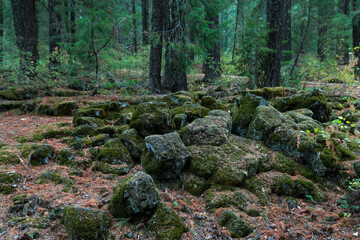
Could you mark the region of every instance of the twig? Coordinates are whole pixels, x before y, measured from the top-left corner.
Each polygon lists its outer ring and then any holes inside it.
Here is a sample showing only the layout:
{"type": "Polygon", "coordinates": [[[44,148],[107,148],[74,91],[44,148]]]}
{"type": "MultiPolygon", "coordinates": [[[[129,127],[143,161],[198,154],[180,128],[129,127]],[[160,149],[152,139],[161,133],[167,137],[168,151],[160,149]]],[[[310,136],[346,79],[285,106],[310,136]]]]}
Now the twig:
{"type": "Polygon", "coordinates": [[[30,169],[26,166],[23,158],[19,156],[20,161],[23,166],[24,166],[25,170],[29,170],[30,169]]]}

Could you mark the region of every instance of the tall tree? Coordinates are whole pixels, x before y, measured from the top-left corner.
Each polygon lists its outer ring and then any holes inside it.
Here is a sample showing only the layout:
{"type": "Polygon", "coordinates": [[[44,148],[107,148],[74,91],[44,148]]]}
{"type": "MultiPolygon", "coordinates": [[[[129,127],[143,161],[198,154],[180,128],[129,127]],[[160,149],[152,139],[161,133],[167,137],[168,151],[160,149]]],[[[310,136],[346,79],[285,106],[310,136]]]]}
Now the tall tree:
{"type": "Polygon", "coordinates": [[[213,6],[205,6],[206,12],[206,19],[209,23],[209,26],[212,32],[207,49],[206,48],[207,53],[204,65],[204,75],[205,73],[204,81],[212,83],[217,79],[221,77],[220,53],[220,42],[219,19],[219,14],[217,6],[213,6]]]}
{"type": "Polygon", "coordinates": [[[5,0],[0,0],[0,66],[2,65],[3,61],[3,41],[4,43],[3,36],[3,8],[4,4],[3,1],[5,0]]]}
{"type": "Polygon", "coordinates": [[[20,51],[20,73],[25,75],[29,77],[33,77],[37,74],[35,71],[39,57],[38,46],[38,24],[36,15],[35,0],[12,0],[11,2],[16,38],[16,43],[20,51]]]}
{"type": "Polygon", "coordinates": [[[167,8],[168,0],[152,0],[152,8],[151,33],[150,61],[149,66],[149,81],[148,88],[153,92],[157,93],[161,92],[161,67],[163,39],[164,23],[164,19],[163,17],[165,13],[165,5],[167,8]]]}
{"type": "Polygon", "coordinates": [[[354,72],[357,79],[359,78],[360,74],[360,23],[359,0],[353,0],[353,10],[355,14],[353,18],[352,26],[353,34],[353,55],[356,60],[357,63],[356,64],[354,67],[354,72]]]}
{"type": "MultiPolygon", "coordinates": [[[[239,12],[242,10],[243,12],[243,0],[237,0],[236,14],[235,17],[234,35],[233,43],[232,54],[232,62],[234,61],[235,51],[236,51],[237,35],[238,28],[239,22],[239,17],[241,13],[242,15],[244,14],[239,12]]],[[[243,28],[243,25],[240,26],[243,28]]]]}
{"type": "MultiPolygon", "coordinates": [[[[348,37],[346,36],[344,36],[340,46],[342,51],[341,52],[341,63],[346,65],[347,64],[349,63],[349,48],[348,37]]],[[[339,9],[340,13],[348,17],[350,14],[350,10],[349,6],[350,4],[350,0],[340,0],[339,3],[339,9]]]]}
{"type": "Polygon", "coordinates": [[[328,37],[328,33],[329,23],[331,19],[331,15],[333,14],[333,1],[325,1],[321,0],[323,1],[316,1],[317,9],[318,7],[317,28],[317,35],[318,33],[317,40],[317,48],[318,56],[321,61],[326,59],[326,54],[328,37]]]}
{"type": "Polygon", "coordinates": [[[70,0],[70,43],[73,48],[76,42],[75,34],[76,32],[76,22],[75,24],[76,18],[76,1],[74,0],[70,0]]]}
{"type": "Polygon", "coordinates": [[[48,0],[49,20],[49,38],[50,66],[49,64],[50,70],[54,70],[59,64],[58,58],[60,46],[61,38],[61,15],[59,11],[59,7],[61,6],[61,1],[59,0],[48,0]]]}
{"type": "Polygon", "coordinates": [[[283,0],[267,0],[267,21],[269,28],[269,32],[268,47],[271,52],[269,52],[267,62],[267,76],[265,84],[266,86],[271,87],[280,86],[281,80],[280,70],[281,68],[281,54],[282,34],[281,30],[283,29],[281,20],[284,20],[281,16],[282,12],[284,9],[283,4],[283,0]]]}
{"type": "Polygon", "coordinates": [[[141,1],[142,15],[142,42],[144,46],[148,44],[149,25],[149,0],[143,0],[141,1]]]}
{"type": "Polygon", "coordinates": [[[281,23],[281,32],[282,36],[281,43],[281,60],[284,61],[290,61],[292,58],[292,39],[291,18],[291,0],[283,0],[281,12],[282,12],[280,21],[281,23]]]}
{"type": "Polygon", "coordinates": [[[132,5],[133,21],[133,50],[136,54],[138,49],[137,34],[137,30],[136,13],[136,1],[134,0],[132,0],[132,5]]]}
{"type": "Polygon", "coordinates": [[[185,43],[185,21],[184,17],[185,13],[183,7],[184,9],[184,0],[169,0],[169,12],[167,15],[166,23],[167,27],[166,41],[167,39],[165,58],[166,61],[163,86],[163,90],[167,92],[175,92],[183,90],[187,90],[187,78],[185,70],[186,70],[185,43]]]}

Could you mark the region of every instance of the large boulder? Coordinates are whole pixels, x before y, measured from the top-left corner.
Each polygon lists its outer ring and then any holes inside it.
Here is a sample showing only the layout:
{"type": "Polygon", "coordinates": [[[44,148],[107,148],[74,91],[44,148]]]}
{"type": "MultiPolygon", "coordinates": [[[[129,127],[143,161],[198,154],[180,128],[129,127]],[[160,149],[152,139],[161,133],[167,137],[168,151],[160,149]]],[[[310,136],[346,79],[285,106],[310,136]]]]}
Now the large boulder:
{"type": "Polygon", "coordinates": [[[313,118],[321,122],[325,122],[329,121],[331,113],[331,106],[327,103],[325,95],[318,89],[316,89],[311,92],[298,95],[294,95],[289,97],[283,98],[279,98],[272,100],[274,107],[280,111],[283,112],[296,109],[306,108],[310,109],[314,113],[313,118]]]}
{"type": "Polygon", "coordinates": [[[157,240],[180,240],[183,233],[187,231],[187,229],[185,225],[175,211],[170,208],[164,204],[159,204],[154,213],[147,223],[149,230],[155,233],[157,240]]]}
{"type": "Polygon", "coordinates": [[[247,133],[248,129],[248,127],[254,115],[255,111],[255,109],[259,106],[265,106],[267,103],[265,99],[261,97],[248,93],[246,96],[241,99],[240,104],[235,113],[233,114],[232,119],[232,129],[235,134],[245,137],[247,133]]]}
{"type": "Polygon", "coordinates": [[[168,133],[172,131],[173,125],[170,112],[167,104],[163,102],[147,102],[138,105],[133,113],[131,118],[130,127],[136,129],[141,136],[145,137],[154,134],[163,134],[168,133]]]}
{"type": "Polygon", "coordinates": [[[186,162],[190,156],[190,153],[180,138],[178,133],[174,132],[163,135],[152,135],[145,138],[146,147],[144,152],[141,158],[141,162],[144,169],[147,173],[158,179],[174,179],[179,177],[182,170],[186,162]]]}
{"type": "Polygon", "coordinates": [[[112,197],[108,206],[108,209],[112,215],[118,218],[124,218],[137,217],[150,216],[156,208],[161,201],[159,193],[151,176],[143,172],[139,172],[134,175],[129,177],[122,182],[112,197]]]}
{"type": "Polygon", "coordinates": [[[103,108],[87,107],[85,108],[79,108],[75,113],[73,118],[73,122],[75,125],[77,118],[82,117],[89,117],[102,119],[105,118],[106,114],[103,108]]]}
{"type": "Polygon", "coordinates": [[[144,140],[135,129],[127,129],[120,135],[120,139],[129,151],[134,161],[140,161],[141,155],[145,149],[145,142],[144,140]]]}
{"type": "Polygon", "coordinates": [[[198,104],[189,103],[185,103],[184,105],[171,109],[170,112],[172,116],[175,116],[179,114],[185,114],[186,116],[187,122],[191,122],[196,119],[205,117],[210,111],[209,109],[205,107],[198,104]]]}
{"type": "Polygon", "coordinates": [[[230,210],[225,210],[222,214],[219,220],[219,225],[225,227],[230,231],[231,237],[236,238],[241,238],[245,237],[253,232],[253,229],[249,223],[242,219],[230,210]]]}
{"type": "Polygon", "coordinates": [[[187,146],[192,145],[214,145],[219,146],[227,142],[227,140],[231,132],[232,120],[230,114],[224,111],[219,110],[215,110],[210,112],[208,116],[201,118],[196,119],[190,124],[180,129],[179,133],[183,141],[187,146]]]}
{"type": "Polygon", "coordinates": [[[53,157],[55,152],[54,148],[50,145],[44,144],[45,145],[36,146],[32,147],[32,151],[29,158],[30,160],[30,164],[34,166],[38,166],[43,165],[50,161],[52,157],[53,157]]]}
{"type": "Polygon", "coordinates": [[[63,216],[64,224],[65,228],[69,235],[70,239],[77,240],[81,240],[85,239],[90,240],[107,240],[109,235],[108,230],[111,224],[110,220],[104,212],[95,210],[75,207],[68,206],[64,208],[63,216]]]}
{"type": "Polygon", "coordinates": [[[115,164],[132,165],[133,161],[130,153],[121,140],[116,138],[112,138],[112,139],[107,140],[104,145],[100,150],[98,154],[97,159],[101,162],[105,162],[111,164],[115,164]]]}
{"type": "Polygon", "coordinates": [[[74,127],[81,126],[83,125],[95,128],[97,128],[105,126],[105,122],[101,119],[92,117],[79,117],[77,118],[73,118],[76,120],[73,120],[74,127]]]}

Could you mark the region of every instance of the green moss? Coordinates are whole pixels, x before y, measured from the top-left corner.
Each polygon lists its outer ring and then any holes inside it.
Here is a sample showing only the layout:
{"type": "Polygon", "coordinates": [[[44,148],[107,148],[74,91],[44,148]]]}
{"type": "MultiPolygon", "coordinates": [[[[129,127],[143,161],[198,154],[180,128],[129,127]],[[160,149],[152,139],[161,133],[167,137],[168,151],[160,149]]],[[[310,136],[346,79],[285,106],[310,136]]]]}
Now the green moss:
{"type": "Polygon", "coordinates": [[[291,175],[294,173],[295,167],[294,161],[287,157],[281,153],[276,151],[275,156],[274,170],[280,172],[287,173],[291,175]]]}
{"type": "Polygon", "coordinates": [[[21,90],[13,88],[10,88],[6,90],[0,90],[0,98],[4,99],[5,100],[24,100],[25,98],[25,92],[21,90]]]}
{"type": "Polygon", "coordinates": [[[184,104],[184,105],[171,109],[170,112],[172,116],[175,116],[179,114],[184,114],[187,116],[186,118],[188,122],[191,122],[197,118],[202,118],[206,116],[210,111],[208,108],[201,106],[197,104],[184,104]]]}
{"type": "Polygon", "coordinates": [[[105,143],[104,147],[101,148],[97,157],[98,160],[104,162],[111,164],[127,164],[132,165],[133,161],[130,153],[120,139],[110,139],[105,143]]]}
{"type": "Polygon", "coordinates": [[[69,179],[62,176],[60,172],[56,171],[47,171],[41,175],[40,176],[38,180],[38,183],[41,184],[52,182],[56,184],[60,184],[64,185],[65,188],[68,188],[72,186],[73,184],[73,182],[69,179]]]}
{"type": "Polygon", "coordinates": [[[100,134],[96,136],[94,140],[93,139],[90,145],[94,147],[96,146],[100,146],[104,144],[105,144],[105,143],[109,138],[110,140],[110,138],[109,134],[100,134]]]}
{"type": "Polygon", "coordinates": [[[347,140],[346,143],[349,149],[354,152],[359,153],[360,153],[360,142],[358,141],[351,140],[347,140]]]}
{"type": "Polygon", "coordinates": [[[265,193],[263,184],[255,176],[251,178],[246,180],[245,185],[246,189],[247,189],[251,192],[257,196],[260,202],[263,206],[267,205],[269,201],[269,196],[265,193]]]}
{"type": "Polygon", "coordinates": [[[164,204],[159,204],[152,217],[148,221],[147,225],[150,231],[154,232],[157,240],[180,240],[183,233],[187,232],[188,230],[185,225],[180,219],[176,212],[164,204]]]}
{"type": "Polygon", "coordinates": [[[17,173],[13,172],[1,172],[0,170],[0,193],[5,194],[9,194],[13,192],[17,186],[16,184],[20,182],[21,178],[21,175],[17,173]]]}
{"type": "Polygon", "coordinates": [[[320,193],[318,189],[317,189],[315,185],[312,181],[308,181],[304,179],[299,178],[294,181],[295,189],[295,197],[302,198],[309,198],[310,195],[314,201],[324,201],[327,199],[326,198],[325,194],[320,193]]]}
{"type": "Polygon", "coordinates": [[[302,176],[313,181],[319,181],[319,177],[317,177],[314,171],[309,167],[304,165],[299,164],[296,166],[296,170],[300,173],[299,174],[302,176]]]}
{"type": "Polygon", "coordinates": [[[231,237],[236,238],[241,238],[245,237],[253,232],[253,229],[250,224],[249,224],[239,217],[234,213],[230,210],[225,210],[221,216],[219,220],[219,225],[225,227],[230,231],[231,237]]]}
{"type": "Polygon", "coordinates": [[[55,151],[53,147],[49,145],[45,144],[43,145],[37,146],[33,146],[32,149],[32,151],[30,155],[30,164],[34,166],[38,166],[46,164],[47,162],[51,160],[51,159],[54,155],[55,151]]]}
{"type": "Polygon", "coordinates": [[[353,168],[355,172],[357,175],[358,176],[360,176],[360,160],[356,161],[353,163],[353,168]]]}
{"type": "Polygon", "coordinates": [[[58,154],[59,164],[62,165],[68,165],[68,166],[72,165],[76,165],[75,157],[71,151],[70,149],[61,149],[59,155],[58,154]]]}
{"type": "Polygon", "coordinates": [[[72,116],[74,111],[77,109],[77,106],[75,102],[64,102],[55,105],[55,115],[58,116],[72,116]]]}
{"type": "Polygon", "coordinates": [[[84,117],[97,118],[102,119],[106,117],[106,114],[104,109],[102,108],[97,108],[89,107],[91,108],[85,107],[87,108],[79,108],[74,115],[73,120],[73,124],[76,125],[79,117],[84,117]]]}
{"type": "Polygon", "coordinates": [[[221,194],[220,192],[218,195],[214,189],[210,189],[205,192],[205,199],[207,208],[214,209],[214,208],[229,207],[231,204],[231,198],[226,194],[221,194]]]}
{"type": "Polygon", "coordinates": [[[261,216],[261,212],[257,210],[252,208],[253,209],[250,209],[246,211],[247,215],[254,217],[256,217],[261,216]]]}
{"type": "Polygon", "coordinates": [[[0,151],[0,165],[9,164],[14,165],[20,163],[20,160],[18,156],[12,153],[5,151],[0,151]]]}
{"type": "Polygon", "coordinates": [[[130,170],[129,166],[125,165],[121,166],[114,166],[110,164],[101,162],[99,162],[91,169],[94,171],[98,171],[105,174],[109,174],[124,175],[128,174],[130,170]]]}
{"type": "Polygon", "coordinates": [[[205,179],[194,175],[192,174],[186,174],[180,179],[182,179],[182,183],[184,187],[185,191],[189,192],[190,193],[195,196],[200,196],[205,190],[209,188],[209,185],[205,179]]]}
{"type": "Polygon", "coordinates": [[[94,127],[85,125],[80,125],[82,126],[75,127],[72,135],[80,137],[85,136],[94,136],[98,134],[97,130],[94,127]]]}
{"type": "Polygon", "coordinates": [[[320,158],[323,164],[327,169],[327,170],[334,171],[339,169],[339,165],[337,163],[336,154],[330,149],[326,149],[320,154],[320,158]],[[335,158],[334,156],[335,154],[335,158]]]}
{"type": "Polygon", "coordinates": [[[108,229],[111,223],[109,219],[104,212],[89,209],[85,209],[67,206],[64,210],[63,217],[65,227],[71,239],[76,240],[80,240],[84,239],[89,240],[107,240],[108,234],[108,229]]]}
{"type": "Polygon", "coordinates": [[[284,174],[280,177],[278,177],[274,179],[275,183],[272,187],[272,192],[273,192],[280,195],[293,196],[294,194],[294,190],[295,186],[294,183],[290,177],[290,176],[284,174]]]}
{"type": "Polygon", "coordinates": [[[92,117],[79,117],[75,119],[77,120],[73,120],[73,123],[75,127],[83,125],[89,126],[95,128],[97,128],[105,126],[105,122],[101,119],[96,118],[92,117]]]}
{"type": "Polygon", "coordinates": [[[356,155],[349,149],[345,147],[337,141],[336,140],[334,141],[335,149],[334,147],[337,156],[343,161],[351,160],[355,160],[356,159],[356,155]]]}

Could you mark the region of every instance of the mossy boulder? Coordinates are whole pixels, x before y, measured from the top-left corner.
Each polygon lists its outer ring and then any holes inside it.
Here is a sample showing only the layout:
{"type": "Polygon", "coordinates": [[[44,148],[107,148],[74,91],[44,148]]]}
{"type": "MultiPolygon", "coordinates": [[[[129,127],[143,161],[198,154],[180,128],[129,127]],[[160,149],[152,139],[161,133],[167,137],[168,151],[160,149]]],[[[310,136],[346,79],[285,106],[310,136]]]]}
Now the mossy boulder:
{"type": "Polygon", "coordinates": [[[285,156],[283,153],[279,152],[274,152],[273,154],[269,154],[264,157],[260,159],[258,168],[260,173],[261,172],[265,172],[273,170],[280,172],[287,173],[291,175],[294,173],[295,169],[295,165],[294,161],[290,158],[285,156]]]}
{"type": "Polygon", "coordinates": [[[240,100],[240,104],[235,113],[233,114],[232,119],[232,129],[235,134],[245,137],[247,135],[248,127],[254,116],[255,110],[258,106],[265,106],[267,103],[265,99],[261,97],[248,93],[247,95],[240,100]]]}
{"type": "Polygon", "coordinates": [[[139,134],[135,129],[130,129],[123,131],[119,138],[123,143],[126,147],[130,153],[134,161],[135,161],[139,162],[142,154],[145,149],[145,141],[139,134]]]}
{"type": "Polygon", "coordinates": [[[325,95],[318,89],[316,89],[311,92],[298,95],[294,95],[289,97],[282,98],[278,98],[273,100],[273,106],[280,111],[283,112],[296,109],[307,108],[311,110],[314,113],[313,118],[321,122],[325,122],[329,121],[331,113],[331,108],[327,101],[325,95]]]}
{"type": "Polygon", "coordinates": [[[224,111],[218,110],[214,110],[209,113],[206,117],[196,119],[191,123],[178,131],[183,141],[187,146],[192,145],[214,145],[219,146],[227,142],[227,140],[231,132],[231,118],[230,114],[224,111]]]}
{"type": "Polygon", "coordinates": [[[185,114],[187,122],[191,123],[193,121],[198,118],[202,118],[206,116],[210,111],[209,109],[198,104],[188,103],[184,104],[184,105],[171,109],[170,112],[172,116],[175,116],[179,114],[185,114]]]}
{"type": "Polygon", "coordinates": [[[23,100],[31,98],[32,94],[32,93],[31,89],[30,91],[28,90],[29,93],[25,90],[13,88],[11,88],[4,90],[0,90],[0,99],[7,100],[23,100]]]}
{"type": "Polygon", "coordinates": [[[190,193],[195,196],[200,196],[203,192],[209,188],[209,184],[205,178],[199,177],[194,174],[187,172],[181,176],[181,180],[184,187],[184,190],[190,193]]]}
{"type": "Polygon", "coordinates": [[[0,171],[0,193],[5,194],[9,194],[13,192],[16,188],[21,179],[21,175],[15,172],[6,172],[0,171]]]}
{"type": "Polygon", "coordinates": [[[236,238],[241,238],[245,237],[249,235],[253,232],[253,229],[251,225],[244,220],[242,219],[230,210],[225,210],[222,214],[219,220],[220,227],[221,226],[225,227],[230,231],[231,237],[236,238]]]}
{"type": "Polygon", "coordinates": [[[167,104],[163,102],[147,102],[138,105],[133,113],[131,118],[130,127],[136,129],[141,136],[145,137],[154,134],[163,134],[171,132],[173,128],[173,124],[170,112],[167,104]]]}
{"type": "Polygon", "coordinates": [[[357,176],[360,176],[360,160],[358,160],[353,163],[353,168],[357,176]]]}
{"type": "Polygon", "coordinates": [[[129,177],[122,182],[114,194],[109,203],[108,208],[109,212],[114,216],[120,218],[124,218],[150,216],[154,211],[160,202],[160,195],[151,176],[143,172],[139,172],[134,175],[129,177]]]}
{"type": "Polygon", "coordinates": [[[175,125],[176,130],[177,129],[179,129],[185,126],[187,122],[187,115],[185,114],[177,114],[173,117],[173,121],[175,125]]]}
{"type": "Polygon", "coordinates": [[[208,189],[205,193],[205,197],[206,207],[210,209],[223,208],[229,207],[231,205],[232,201],[231,196],[228,195],[228,193],[220,193],[214,188],[210,189],[208,189]]]}
{"type": "Polygon", "coordinates": [[[98,133],[95,127],[88,125],[82,125],[74,128],[73,133],[74,136],[82,137],[83,136],[94,136],[98,134],[98,133]]]}
{"type": "Polygon", "coordinates": [[[102,120],[98,118],[90,117],[77,117],[74,121],[73,119],[73,123],[75,127],[83,125],[88,126],[95,128],[97,128],[105,126],[105,122],[102,120]]]}
{"type": "Polygon", "coordinates": [[[54,112],[55,116],[72,116],[74,111],[77,109],[77,106],[75,102],[65,102],[57,104],[56,104],[54,108],[54,112]]]}
{"type": "Polygon", "coordinates": [[[217,109],[222,110],[226,110],[226,109],[225,105],[219,104],[213,97],[209,96],[203,96],[201,99],[200,104],[205,107],[211,110],[215,110],[217,109]]]}
{"type": "Polygon", "coordinates": [[[275,178],[275,183],[276,184],[272,185],[272,191],[277,194],[282,195],[290,196],[294,196],[295,185],[290,176],[284,174],[280,177],[275,178]]]}
{"type": "Polygon", "coordinates": [[[145,138],[145,142],[146,146],[145,150],[141,157],[141,163],[145,171],[152,176],[158,179],[175,179],[179,177],[184,166],[186,162],[190,156],[190,153],[180,138],[178,133],[174,132],[163,135],[152,135],[145,138]]]}
{"type": "Polygon", "coordinates": [[[93,166],[92,170],[95,171],[97,171],[106,174],[115,174],[120,176],[128,174],[130,171],[130,167],[127,165],[114,165],[103,162],[98,162],[93,166]]]}
{"type": "Polygon", "coordinates": [[[104,108],[84,107],[86,108],[79,108],[75,113],[73,119],[73,124],[76,124],[77,118],[82,117],[89,117],[103,119],[107,116],[106,115],[104,108]]]}
{"type": "Polygon", "coordinates": [[[75,163],[75,157],[73,153],[72,153],[70,149],[61,149],[58,156],[60,166],[61,165],[71,165],[75,163]]]}
{"type": "Polygon", "coordinates": [[[34,166],[40,166],[45,164],[50,161],[53,156],[54,156],[55,152],[54,148],[50,145],[45,144],[43,145],[37,146],[33,146],[32,149],[32,151],[29,158],[30,160],[30,164],[34,166]]]}
{"type": "Polygon", "coordinates": [[[110,135],[105,133],[97,135],[91,142],[91,145],[92,147],[104,145],[106,141],[110,139],[110,135]]]}
{"type": "Polygon", "coordinates": [[[3,150],[4,151],[0,151],[0,165],[4,165],[8,164],[15,165],[18,163],[20,163],[20,160],[18,156],[17,155],[7,151],[3,150]]]}
{"type": "Polygon", "coordinates": [[[344,121],[348,121],[352,123],[355,123],[359,121],[359,116],[355,113],[357,112],[355,112],[350,109],[346,110],[345,110],[341,112],[339,116],[343,117],[344,119],[344,121]]]}
{"type": "Polygon", "coordinates": [[[181,240],[182,234],[188,231],[187,227],[185,225],[175,211],[170,208],[164,204],[160,203],[157,207],[154,213],[151,217],[147,223],[149,230],[155,233],[156,239],[161,240],[181,240]]]}
{"type": "Polygon", "coordinates": [[[348,148],[340,143],[339,141],[335,140],[334,141],[334,146],[335,152],[339,159],[341,159],[341,161],[354,160],[357,158],[355,154],[348,148]]]}
{"type": "Polygon", "coordinates": [[[69,235],[70,239],[77,240],[81,240],[85,239],[90,240],[107,240],[109,235],[108,230],[111,223],[108,217],[104,212],[95,210],[68,206],[64,208],[63,215],[63,220],[65,228],[69,235]]]}
{"type": "Polygon", "coordinates": [[[133,162],[133,160],[130,153],[120,139],[116,138],[112,138],[105,142],[104,146],[100,149],[97,159],[101,162],[105,162],[111,164],[116,164],[127,165],[132,166],[133,162]]]}

